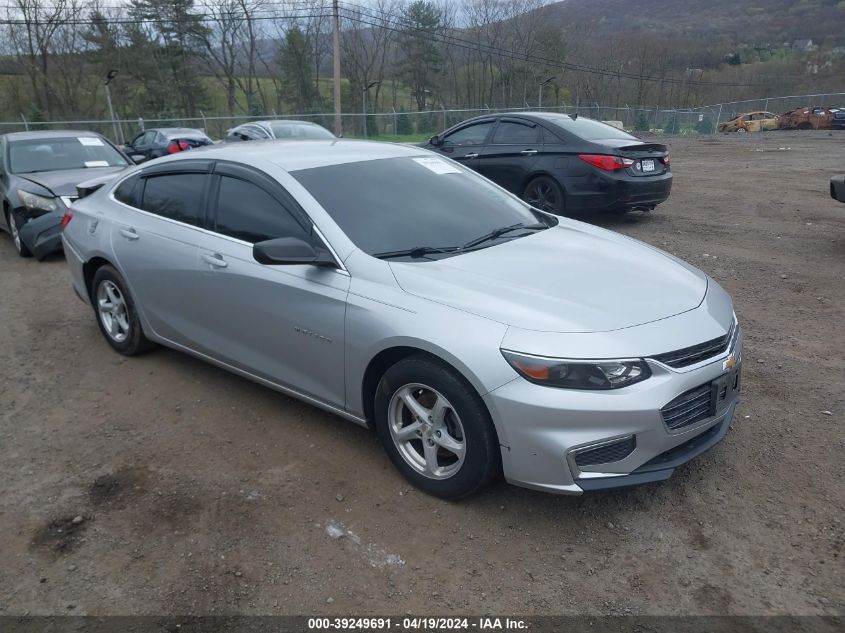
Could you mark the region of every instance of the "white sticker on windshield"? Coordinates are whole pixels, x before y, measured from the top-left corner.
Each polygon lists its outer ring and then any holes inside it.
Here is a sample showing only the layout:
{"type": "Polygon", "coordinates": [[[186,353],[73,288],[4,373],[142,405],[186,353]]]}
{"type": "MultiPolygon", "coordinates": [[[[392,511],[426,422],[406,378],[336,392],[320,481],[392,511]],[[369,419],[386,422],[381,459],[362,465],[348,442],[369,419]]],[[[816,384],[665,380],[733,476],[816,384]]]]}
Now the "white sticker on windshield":
{"type": "Polygon", "coordinates": [[[433,172],[437,174],[462,173],[460,169],[441,159],[434,157],[421,157],[419,158],[413,158],[414,161],[433,172]]]}
{"type": "Polygon", "coordinates": [[[84,145],[89,146],[102,146],[104,145],[101,139],[94,137],[78,137],[79,142],[84,145]]]}
{"type": "Polygon", "coordinates": [[[108,167],[109,165],[108,161],[100,160],[96,160],[94,161],[85,161],[84,165],[88,168],[99,167],[108,167]]]}

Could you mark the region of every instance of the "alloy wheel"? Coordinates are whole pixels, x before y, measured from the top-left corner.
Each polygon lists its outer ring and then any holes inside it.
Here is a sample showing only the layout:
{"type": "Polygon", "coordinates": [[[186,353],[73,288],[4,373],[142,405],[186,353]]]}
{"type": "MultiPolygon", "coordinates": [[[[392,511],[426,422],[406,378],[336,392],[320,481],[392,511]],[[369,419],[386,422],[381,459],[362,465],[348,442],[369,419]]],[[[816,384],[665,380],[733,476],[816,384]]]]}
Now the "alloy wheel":
{"type": "Polygon", "coordinates": [[[420,474],[432,479],[448,479],[461,470],[466,454],[466,442],[464,429],[458,414],[449,401],[440,393],[426,385],[416,383],[405,385],[396,390],[390,401],[388,409],[388,427],[395,446],[405,462],[420,474]]]}
{"type": "Polygon", "coordinates": [[[525,194],[525,200],[531,205],[543,211],[555,213],[558,209],[558,198],[557,193],[549,183],[541,181],[536,183],[531,184],[525,194]]]}
{"type": "Polygon", "coordinates": [[[19,253],[21,250],[21,240],[19,230],[17,226],[15,217],[13,213],[8,212],[7,217],[9,226],[15,247],[19,253]]]}
{"type": "Polygon", "coordinates": [[[118,343],[124,342],[129,335],[130,327],[126,302],[118,286],[109,280],[105,280],[98,286],[97,295],[98,315],[105,330],[111,339],[118,343]]]}

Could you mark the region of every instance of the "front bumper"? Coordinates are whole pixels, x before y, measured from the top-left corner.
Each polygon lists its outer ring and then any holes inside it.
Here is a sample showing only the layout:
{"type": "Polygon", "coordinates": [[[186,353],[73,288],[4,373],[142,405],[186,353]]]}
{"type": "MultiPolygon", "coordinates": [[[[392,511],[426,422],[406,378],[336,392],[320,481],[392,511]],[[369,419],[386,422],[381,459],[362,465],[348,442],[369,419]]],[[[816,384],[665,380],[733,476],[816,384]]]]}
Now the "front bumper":
{"type": "Polygon", "coordinates": [[[649,379],[623,389],[605,392],[564,390],[540,386],[519,378],[487,394],[484,398],[500,432],[503,466],[506,479],[513,484],[549,492],[575,494],[593,490],[623,487],[668,479],[677,467],[708,450],[726,436],[739,400],[736,395],[717,413],[676,430],[668,429],[660,410],[680,395],[718,379],[729,371],[725,364],[731,354],[741,360],[742,334],[740,329],[730,350],[689,368],[673,369],[656,361],[648,360],[653,374],[649,379]],[[576,460],[578,453],[605,444],[625,441],[631,438],[634,449],[617,461],[579,466],[576,460]]]}
{"type": "Polygon", "coordinates": [[[62,243],[61,236],[62,230],[61,223],[64,212],[49,212],[27,221],[19,230],[20,238],[23,243],[36,258],[41,260],[51,253],[62,250],[62,243]]]}

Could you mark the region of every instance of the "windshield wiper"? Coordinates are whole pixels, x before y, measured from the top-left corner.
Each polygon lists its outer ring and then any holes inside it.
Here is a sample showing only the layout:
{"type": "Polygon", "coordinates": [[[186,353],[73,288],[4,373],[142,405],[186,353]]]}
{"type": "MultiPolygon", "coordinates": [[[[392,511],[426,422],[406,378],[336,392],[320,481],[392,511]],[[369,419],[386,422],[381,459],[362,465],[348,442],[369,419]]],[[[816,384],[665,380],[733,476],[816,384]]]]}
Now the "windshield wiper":
{"type": "Polygon", "coordinates": [[[519,230],[537,231],[546,229],[550,227],[546,223],[525,224],[521,223],[497,228],[490,232],[468,242],[461,247],[461,250],[472,248],[486,242],[494,240],[508,233],[519,230]]]}
{"type": "Polygon", "coordinates": [[[373,254],[373,257],[381,259],[389,259],[403,257],[409,257],[415,259],[425,257],[426,255],[438,253],[452,253],[461,249],[458,247],[439,247],[421,246],[408,249],[373,254]]]}

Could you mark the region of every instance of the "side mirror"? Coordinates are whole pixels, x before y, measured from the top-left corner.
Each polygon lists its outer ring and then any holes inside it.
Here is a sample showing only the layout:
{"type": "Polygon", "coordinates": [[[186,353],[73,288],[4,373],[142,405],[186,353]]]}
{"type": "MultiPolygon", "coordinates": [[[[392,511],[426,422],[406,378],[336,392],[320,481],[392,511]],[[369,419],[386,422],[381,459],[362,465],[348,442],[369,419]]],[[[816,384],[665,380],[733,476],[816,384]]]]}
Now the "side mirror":
{"type": "Polygon", "coordinates": [[[324,249],[316,249],[306,242],[297,238],[286,237],[278,238],[254,244],[253,249],[253,257],[259,263],[271,265],[309,265],[336,268],[336,263],[330,254],[324,249]]]}
{"type": "Polygon", "coordinates": [[[147,161],[148,159],[147,157],[141,154],[130,154],[129,157],[132,162],[137,165],[147,161]]]}
{"type": "Polygon", "coordinates": [[[431,138],[430,136],[429,142],[432,146],[437,147],[439,147],[443,145],[443,140],[440,136],[435,134],[431,138]]]}

